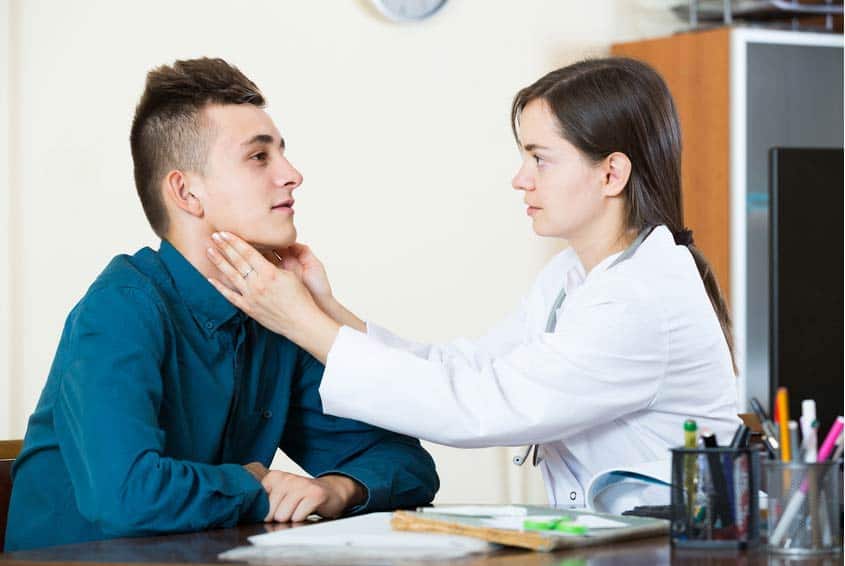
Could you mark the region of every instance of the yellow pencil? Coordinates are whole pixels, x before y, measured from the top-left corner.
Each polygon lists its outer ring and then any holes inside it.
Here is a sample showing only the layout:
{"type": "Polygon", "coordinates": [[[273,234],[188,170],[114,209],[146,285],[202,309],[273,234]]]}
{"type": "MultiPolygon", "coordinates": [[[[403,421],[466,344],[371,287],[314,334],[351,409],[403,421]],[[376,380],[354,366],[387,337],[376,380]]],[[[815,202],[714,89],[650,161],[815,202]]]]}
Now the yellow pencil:
{"type": "Polygon", "coordinates": [[[780,436],[781,462],[791,462],[791,451],[790,438],[788,426],[789,420],[788,394],[786,388],[782,387],[778,389],[776,401],[777,405],[780,436]]]}

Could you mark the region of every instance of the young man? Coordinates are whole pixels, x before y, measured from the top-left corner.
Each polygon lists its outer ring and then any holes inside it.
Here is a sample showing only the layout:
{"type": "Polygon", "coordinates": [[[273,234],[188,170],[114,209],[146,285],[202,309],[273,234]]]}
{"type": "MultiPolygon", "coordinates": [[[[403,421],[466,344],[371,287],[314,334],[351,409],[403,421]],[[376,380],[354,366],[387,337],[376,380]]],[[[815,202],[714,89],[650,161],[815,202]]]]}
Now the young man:
{"type": "Polygon", "coordinates": [[[136,186],[146,215],[162,243],[158,252],[145,248],[131,256],[116,256],[70,313],[43,393],[29,423],[22,452],[15,464],[6,540],[6,551],[108,538],[188,531],[252,521],[303,521],[311,512],[327,517],[430,503],[439,485],[433,462],[416,440],[322,413],[318,390],[324,366],[288,340],[272,333],[230,305],[206,279],[221,278],[206,254],[213,231],[236,232],[269,255],[295,243],[292,194],[303,178],[284,156],[285,142],[263,108],[264,100],[254,83],[220,58],[181,61],[151,71],[132,126],[131,140],[136,186]],[[278,446],[315,478],[267,470],[278,446]]]}

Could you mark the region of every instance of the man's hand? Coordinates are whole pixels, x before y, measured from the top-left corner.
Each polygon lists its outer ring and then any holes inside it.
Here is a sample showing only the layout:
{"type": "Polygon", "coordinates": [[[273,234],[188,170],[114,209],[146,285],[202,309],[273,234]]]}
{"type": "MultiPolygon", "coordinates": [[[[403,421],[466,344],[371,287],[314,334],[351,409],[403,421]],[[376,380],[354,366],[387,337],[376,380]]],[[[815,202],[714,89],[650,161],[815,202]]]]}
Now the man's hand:
{"type": "Polygon", "coordinates": [[[264,522],[303,522],[310,514],[317,514],[325,518],[336,518],[348,508],[363,503],[366,496],[366,490],[360,483],[343,475],[328,475],[313,479],[280,471],[269,471],[260,482],[269,496],[269,511],[264,522]]]}

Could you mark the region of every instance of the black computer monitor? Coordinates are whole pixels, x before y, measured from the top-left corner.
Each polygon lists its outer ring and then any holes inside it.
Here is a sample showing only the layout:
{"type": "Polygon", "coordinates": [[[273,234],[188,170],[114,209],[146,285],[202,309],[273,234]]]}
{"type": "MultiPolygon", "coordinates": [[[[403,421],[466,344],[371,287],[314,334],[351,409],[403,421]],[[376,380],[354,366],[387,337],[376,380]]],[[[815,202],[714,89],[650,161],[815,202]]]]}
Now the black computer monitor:
{"type": "Polygon", "coordinates": [[[802,399],[815,399],[820,423],[819,442],[837,416],[843,414],[843,280],[843,195],[843,149],[773,148],[770,152],[770,377],[771,407],[778,387],[788,387],[791,419],[798,420],[802,399]]]}

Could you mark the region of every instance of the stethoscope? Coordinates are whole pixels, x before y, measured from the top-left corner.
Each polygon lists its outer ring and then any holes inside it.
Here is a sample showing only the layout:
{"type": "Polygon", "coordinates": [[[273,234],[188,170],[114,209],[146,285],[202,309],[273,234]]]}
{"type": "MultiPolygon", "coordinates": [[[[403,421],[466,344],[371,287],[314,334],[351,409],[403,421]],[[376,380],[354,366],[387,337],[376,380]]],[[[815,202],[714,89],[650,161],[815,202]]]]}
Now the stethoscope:
{"type": "MultiPolygon", "coordinates": [[[[642,243],[654,228],[653,226],[644,228],[632,243],[608,268],[609,269],[633,256],[642,243]]],[[[564,286],[559,293],[552,307],[548,317],[545,329],[546,334],[554,332],[557,321],[557,312],[567,296],[566,291],[564,286]]],[[[533,449],[532,464],[535,467],[544,460],[539,451],[539,444],[532,444],[527,447],[522,455],[517,455],[513,457],[513,465],[522,466],[527,460],[529,455],[533,449]]]]}

